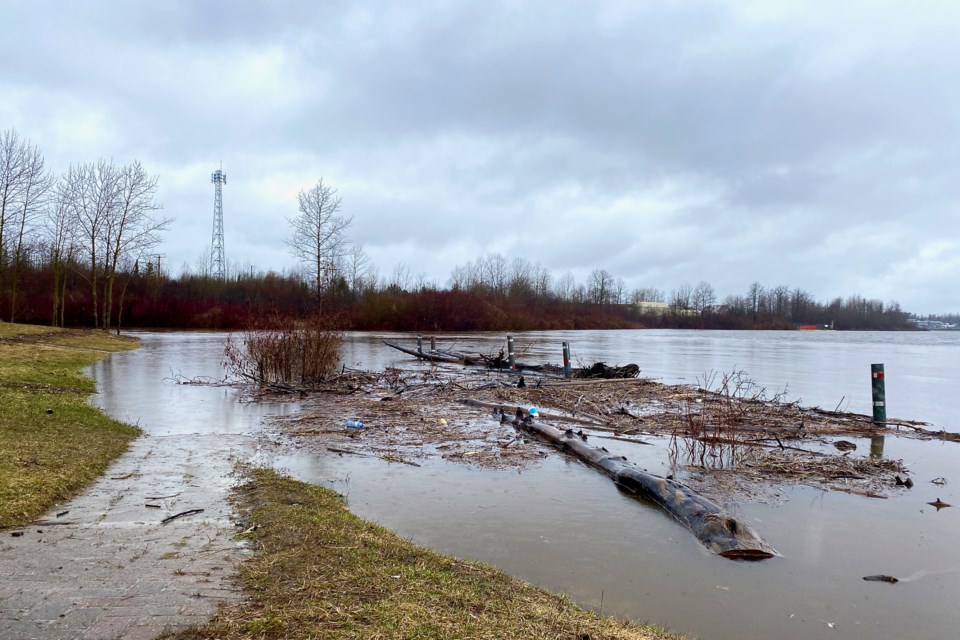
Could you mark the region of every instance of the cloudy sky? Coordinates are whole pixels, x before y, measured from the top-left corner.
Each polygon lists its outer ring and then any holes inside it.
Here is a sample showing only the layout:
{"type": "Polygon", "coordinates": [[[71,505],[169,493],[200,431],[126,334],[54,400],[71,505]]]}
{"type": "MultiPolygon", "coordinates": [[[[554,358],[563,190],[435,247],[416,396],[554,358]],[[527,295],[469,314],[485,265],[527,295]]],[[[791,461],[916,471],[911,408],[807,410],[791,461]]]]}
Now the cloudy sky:
{"type": "Polygon", "coordinates": [[[960,311],[960,4],[954,0],[913,2],[744,0],[395,2],[87,1],[0,0],[0,130],[13,129],[39,146],[54,170],[103,157],[124,163],[137,159],[160,178],[160,199],[175,222],[161,251],[176,272],[183,263],[194,265],[210,245],[213,197],[210,173],[223,162],[226,253],[229,262],[281,271],[296,265],[284,243],[298,192],[322,178],[339,189],[354,241],[360,242],[385,276],[400,263],[444,286],[453,266],[492,250],[541,262],[559,276],[569,270],[579,279],[601,267],[634,286],[674,287],[708,280],[721,296],[744,293],[752,281],[803,288],[822,300],[853,293],[899,302],[914,312],[960,311]]]}

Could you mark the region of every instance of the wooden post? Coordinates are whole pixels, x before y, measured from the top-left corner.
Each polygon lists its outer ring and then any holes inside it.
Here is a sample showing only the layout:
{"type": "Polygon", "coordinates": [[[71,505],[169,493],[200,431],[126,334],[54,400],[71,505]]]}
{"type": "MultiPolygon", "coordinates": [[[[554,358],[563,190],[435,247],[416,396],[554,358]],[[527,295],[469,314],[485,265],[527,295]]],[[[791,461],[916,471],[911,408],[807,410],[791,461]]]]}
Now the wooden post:
{"type": "Polygon", "coordinates": [[[509,367],[512,371],[515,367],[514,339],[512,335],[508,335],[507,339],[508,361],[509,367]]]}
{"type": "Polygon", "coordinates": [[[873,407],[873,423],[885,424],[887,420],[885,398],[884,364],[880,364],[871,364],[872,393],[873,407]]]}
{"type": "Polygon", "coordinates": [[[876,435],[871,437],[870,456],[871,459],[878,459],[883,457],[884,451],[885,437],[882,435],[876,435]]]}
{"type": "Polygon", "coordinates": [[[563,360],[564,378],[570,378],[572,374],[570,362],[570,351],[569,342],[562,342],[563,350],[563,360]]]}
{"type": "Polygon", "coordinates": [[[423,352],[422,346],[423,340],[423,339],[422,335],[418,334],[417,337],[417,352],[420,354],[424,353],[423,352]]]}
{"type": "Polygon", "coordinates": [[[432,335],[430,339],[431,345],[431,351],[436,351],[436,338],[432,335]]]}

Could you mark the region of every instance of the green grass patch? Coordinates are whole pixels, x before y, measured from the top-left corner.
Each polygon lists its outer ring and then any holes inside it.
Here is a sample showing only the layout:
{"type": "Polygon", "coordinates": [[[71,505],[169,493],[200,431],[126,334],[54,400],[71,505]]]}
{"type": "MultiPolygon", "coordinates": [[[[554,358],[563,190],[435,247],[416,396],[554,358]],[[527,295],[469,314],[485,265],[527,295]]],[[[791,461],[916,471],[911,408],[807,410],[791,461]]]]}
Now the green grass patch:
{"type": "Polygon", "coordinates": [[[111,461],[125,451],[130,440],[139,434],[139,429],[113,420],[87,404],[87,397],[95,391],[95,385],[81,370],[111,352],[136,348],[139,343],[134,339],[110,335],[102,331],[60,330],[35,326],[0,323],[0,528],[24,525],[60,501],[70,498],[103,473],[111,461]]]}
{"type": "Polygon", "coordinates": [[[238,503],[256,527],[247,533],[257,552],[240,569],[248,600],[243,604],[224,607],[209,625],[168,636],[184,640],[207,638],[425,638],[446,638],[655,639],[676,638],[656,628],[605,618],[577,607],[566,598],[542,590],[483,564],[464,561],[416,546],[384,528],[365,521],[350,513],[340,496],[330,490],[285,478],[268,469],[253,470],[252,479],[238,490],[238,503]]]}

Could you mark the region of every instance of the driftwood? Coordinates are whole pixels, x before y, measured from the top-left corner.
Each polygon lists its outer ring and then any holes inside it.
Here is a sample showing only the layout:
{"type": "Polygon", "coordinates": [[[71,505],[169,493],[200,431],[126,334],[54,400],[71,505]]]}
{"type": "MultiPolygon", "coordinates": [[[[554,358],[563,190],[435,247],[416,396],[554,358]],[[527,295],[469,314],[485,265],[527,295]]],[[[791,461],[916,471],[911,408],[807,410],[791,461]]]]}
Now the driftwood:
{"type": "Polygon", "coordinates": [[[418,351],[414,349],[410,349],[383,340],[383,344],[390,347],[417,358],[434,362],[457,363],[464,364],[466,357],[462,354],[455,354],[451,352],[427,351],[418,351]]]}
{"type": "Polygon", "coordinates": [[[187,516],[198,514],[204,512],[204,509],[201,508],[197,509],[192,509],[181,512],[167,517],[161,520],[160,524],[166,524],[176,519],[187,516]]]}
{"type": "Polygon", "coordinates": [[[507,360],[502,352],[493,357],[478,353],[474,355],[460,352],[435,350],[426,350],[420,351],[395,344],[387,341],[383,341],[384,345],[426,361],[468,365],[480,365],[506,373],[518,375],[524,372],[537,372],[543,377],[561,377],[562,368],[556,365],[545,364],[539,365],[515,362],[511,370],[507,360]]]}
{"type": "MultiPolygon", "coordinates": [[[[604,422],[603,423],[602,418],[593,416],[581,418],[576,417],[540,412],[540,418],[566,422],[589,427],[593,429],[608,431],[618,431],[604,422]]],[[[460,402],[465,405],[475,407],[491,409],[502,409],[503,405],[471,399],[461,399],[460,402]]]]}
{"type": "Polygon", "coordinates": [[[683,524],[711,551],[726,558],[749,560],[765,559],[778,555],[747,523],[708,500],[680,482],[647,473],[621,456],[614,456],[604,449],[588,445],[585,440],[571,429],[564,431],[528,418],[520,422],[520,428],[540,436],[565,452],[572,454],[609,475],[620,487],[654,502],[683,524]]]}

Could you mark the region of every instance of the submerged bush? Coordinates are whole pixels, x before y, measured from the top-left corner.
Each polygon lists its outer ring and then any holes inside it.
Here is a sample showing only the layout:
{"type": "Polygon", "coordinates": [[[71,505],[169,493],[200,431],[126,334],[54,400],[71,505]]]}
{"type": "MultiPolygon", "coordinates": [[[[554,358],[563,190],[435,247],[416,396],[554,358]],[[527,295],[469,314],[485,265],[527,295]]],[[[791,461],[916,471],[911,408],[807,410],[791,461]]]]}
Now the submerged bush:
{"type": "Polygon", "coordinates": [[[246,330],[241,343],[232,336],[227,339],[224,349],[224,363],[230,374],[262,385],[279,384],[306,386],[316,385],[326,380],[335,372],[339,359],[339,349],[344,334],[336,317],[315,315],[304,319],[286,318],[273,320],[261,328],[246,330]]]}

